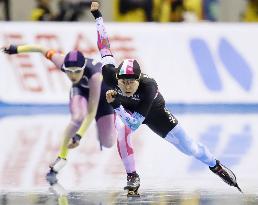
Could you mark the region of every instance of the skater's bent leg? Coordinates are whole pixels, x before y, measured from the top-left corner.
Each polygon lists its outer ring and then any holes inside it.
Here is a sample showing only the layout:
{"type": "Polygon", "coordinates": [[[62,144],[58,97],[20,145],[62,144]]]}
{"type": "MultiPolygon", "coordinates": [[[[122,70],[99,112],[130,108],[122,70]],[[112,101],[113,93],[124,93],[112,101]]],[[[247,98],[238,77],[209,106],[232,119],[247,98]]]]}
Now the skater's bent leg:
{"type": "Polygon", "coordinates": [[[187,155],[193,156],[204,163],[211,167],[214,167],[216,164],[216,160],[214,157],[204,145],[200,143],[196,142],[186,134],[184,130],[181,128],[179,124],[178,124],[169,132],[165,138],[165,140],[166,140],[176,146],[179,150],[187,155]]]}
{"type": "Polygon", "coordinates": [[[63,134],[63,139],[60,147],[60,151],[58,156],[61,158],[66,159],[66,158],[68,154],[68,148],[67,146],[71,137],[74,135],[80,126],[84,118],[87,113],[87,101],[84,97],[79,95],[76,95],[71,97],[70,104],[71,120],[67,127],[66,128],[63,134]]]}
{"type": "Polygon", "coordinates": [[[115,123],[118,134],[117,145],[119,154],[122,160],[127,173],[131,173],[136,171],[135,168],[134,152],[131,143],[131,135],[132,133],[130,129],[124,125],[124,124],[119,117],[116,117],[115,123]]]}
{"type": "Polygon", "coordinates": [[[100,143],[100,145],[104,147],[109,148],[113,146],[115,142],[117,134],[115,127],[114,120],[114,114],[109,114],[101,117],[97,120],[97,127],[100,143]]]}

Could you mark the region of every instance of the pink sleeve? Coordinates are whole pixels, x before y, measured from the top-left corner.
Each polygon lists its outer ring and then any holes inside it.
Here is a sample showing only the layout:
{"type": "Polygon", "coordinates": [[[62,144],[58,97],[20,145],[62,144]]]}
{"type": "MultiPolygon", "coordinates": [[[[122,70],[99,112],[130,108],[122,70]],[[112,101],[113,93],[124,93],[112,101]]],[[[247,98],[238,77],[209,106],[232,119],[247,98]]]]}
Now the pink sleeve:
{"type": "Polygon", "coordinates": [[[108,35],[106,31],[106,29],[104,25],[103,19],[104,18],[100,17],[96,19],[96,24],[98,37],[98,41],[97,42],[98,48],[101,54],[101,57],[109,56],[113,56],[112,55],[110,48],[110,44],[108,39],[108,35]]]}

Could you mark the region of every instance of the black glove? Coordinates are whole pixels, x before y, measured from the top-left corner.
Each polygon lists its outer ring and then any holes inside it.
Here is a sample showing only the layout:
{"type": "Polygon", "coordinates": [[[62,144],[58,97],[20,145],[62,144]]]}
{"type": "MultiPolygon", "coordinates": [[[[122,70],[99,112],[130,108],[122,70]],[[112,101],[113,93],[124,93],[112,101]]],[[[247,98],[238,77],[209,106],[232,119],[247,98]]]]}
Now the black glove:
{"type": "Polygon", "coordinates": [[[91,12],[95,19],[100,18],[98,17],[102,17],[102,15],[100,11],[98,10],[93,10],[95,11],[91,11],[91,12]]]}
{"type": "Polygon", "coordinates": [[[73,145],[74,144],[80,141],[81,140],[81,136],[79,134],[75,134],[75,136],[73,136],[72,141],[73,145]]]}
{"type": "Polygon", "coordinates": [[[7,54],[17,54],[18,53],[17,46],[15,45],[10,45],[9,48],[3,48],[3,52],[7,54]]]}

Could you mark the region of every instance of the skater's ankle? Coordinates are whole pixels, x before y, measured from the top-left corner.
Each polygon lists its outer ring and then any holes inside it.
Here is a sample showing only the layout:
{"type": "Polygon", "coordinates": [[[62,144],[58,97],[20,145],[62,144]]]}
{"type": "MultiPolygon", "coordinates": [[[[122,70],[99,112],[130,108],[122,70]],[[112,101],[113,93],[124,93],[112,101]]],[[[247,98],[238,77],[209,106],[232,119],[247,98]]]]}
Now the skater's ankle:
{"type": "Polygon", "coordinates": [[[220,161],[218,160],[215,161],[216,164],[213,166],[209,166],[209,167],[211,170],[215,169],[219,167],[220,161]]]}
{"type": "Polygon", "coordinates": [[[56,171],[51,167],[49,171],[50,174],[51,172],[57,174],[59,173],[56,171]]]}
{"type": "Polygon", "coordinates": [[[138,175],[136,171],[134,171],[130,173],[127,173],[128,176],[131,176],[138,175]]]}
{"type": "Polygon", "coordinates": [[[64,159],[62,160],[67,160],[66,157],[64,157],[60,155],[59,154],[57,158],[64,159]]]}

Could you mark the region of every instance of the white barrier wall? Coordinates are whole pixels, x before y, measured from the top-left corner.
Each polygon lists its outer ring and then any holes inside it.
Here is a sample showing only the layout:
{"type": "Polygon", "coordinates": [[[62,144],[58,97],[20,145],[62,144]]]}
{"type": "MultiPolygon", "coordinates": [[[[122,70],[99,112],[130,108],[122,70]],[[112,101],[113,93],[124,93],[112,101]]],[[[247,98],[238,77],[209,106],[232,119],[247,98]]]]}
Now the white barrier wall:
{"type": "MultiPolygon", "coordinates": [[[[125,58],[134,58],[138,59],[144,71],[158,81],[161,91],[169,102],[212,103],[216,102],[223,103],[258,103],[258,70],[257,65],[258,27],[254,24],[147,24],[106,24],[107,29],[110,37],[111,47],[118,63],[125,58]]],[[[0,99],[5,102],[22,103],[62,103],[67,102],[68,98],[69,83],[62,73],[58,72],[50,63],[38,54],[13,56],[6,56],[0,53],[0,99]]],[[[52,23],[1,23],[0,40],[0,45],[9,45],[10,43],[21,44],[29,43],[40,44],[66,52],[72,49],[81,49],[86,56],[100,59],[97,50],[95,25],[87,23],[60,24],[52,23]]]]}

